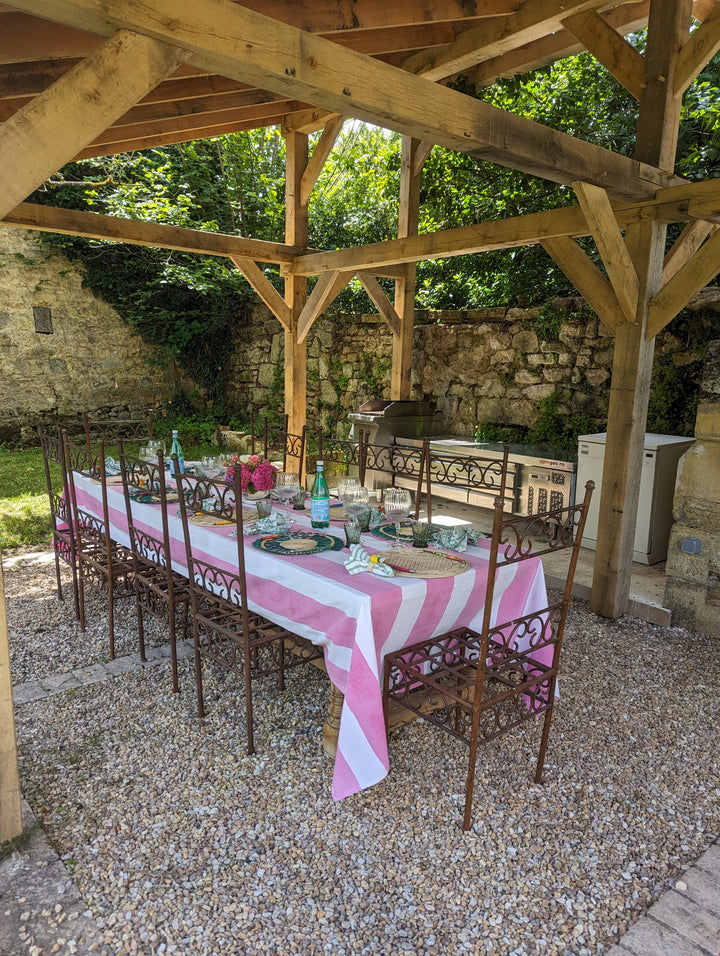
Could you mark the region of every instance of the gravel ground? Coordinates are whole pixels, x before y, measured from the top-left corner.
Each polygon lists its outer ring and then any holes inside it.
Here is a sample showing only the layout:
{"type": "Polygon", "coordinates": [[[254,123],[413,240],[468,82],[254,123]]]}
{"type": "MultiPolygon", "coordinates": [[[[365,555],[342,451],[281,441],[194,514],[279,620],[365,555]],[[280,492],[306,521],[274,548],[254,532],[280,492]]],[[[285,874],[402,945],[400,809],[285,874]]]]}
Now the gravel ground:
{"type": "MultiPolygon", "coordinates": [[[[466,750],[420,723],[401,729],[391,739],[391,773],[379,786],[334,804],[330,796],[331,764],[320,746],[328,679],[313,668],[295,670],[283,695],[269,681],[256,684],[256,756],[245,755],[241,687],[234,677],[206,668],[207,719],[196,718],[191,661],[181,662],[181,695],[173,696],[165,663],[17,708],[22,791],[59,852],[90,912],[101,919],[111,952],[163,953],[390,954],[595,954],[605,952],[713,841],[720,830],[720,746],[716,734],[720,664],[716,642],[675,627],[663,629],[630,618],[608,622],[575,601],[566,631],[561,699],[556,708],[543,787],[531,783],[540,727],[526,727],[482,750],[478,759],[473,830],[460,830],[466,750]]],[[[15,685],[105,659],[104,601],[90,598],[88,632],[77,632],[70,603],[55,600],[52,564],[25,560],[6,570],[11,659],[15,685]]],[[[136,651],[134,607],[127,602],[119,612],[118,654],[136,651]]]]}

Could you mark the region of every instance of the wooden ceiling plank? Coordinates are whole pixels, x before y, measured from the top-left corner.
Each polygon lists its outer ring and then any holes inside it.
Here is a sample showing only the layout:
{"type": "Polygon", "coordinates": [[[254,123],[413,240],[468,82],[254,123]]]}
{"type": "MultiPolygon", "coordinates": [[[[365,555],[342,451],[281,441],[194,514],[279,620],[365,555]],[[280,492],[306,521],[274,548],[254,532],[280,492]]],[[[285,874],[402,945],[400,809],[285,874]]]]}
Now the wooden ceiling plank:
{"type": "Polygon", "coordinates": [[[128,220],[89,212],[24,202],[6,214],[2,221],[3,225],[130,244],[170,249],[197,254],[245,258],[272,263],[291,263],[296,250],[290,246],[242,237],[134,220],[128,220]]]}
{"type": "Polygon", "coordinates": [[[257,294],[284,327],[289,330],[293,327],[290,307],[262,271],[253,260],[233,255],[230,258],[257,294]]]}
{"type": "Polygon", "coordinates": [[[675,90],[678,95],[682,95],[720,49],[720,5],[718,5],[689,37],[680,52],[677,65],[675,90]]]}
{"type": "Polygon", "coordinates": [[[482,23],[463,32],[455,42],[439,49],[433,48],[420,52],[404,61],[402,68],[431,80],[436,81],[467,70],[483,60],[498,56],[522,44],[532,42],[560,29],[559,15],[567,16],[571,13],[591,9],[598,5],[598,0],[567,0],[561,5],[555,0],[527,0],[517,12],[507,17],[499,17],[486,23],[482,23]]]}
{"type": "Polygon", "coordinates": [[[319,141],[317,142],[301,179],[300,202],[303,207],[307,205],[312,191],[336,141],[346,117],[339,115],[328,118],[319,141]]]}
{"type": "Polygon", "coordinates": [[[634,322],[636,318],[638,295],[638,278],[632,261],[606,192],[600,188],[583,183],[575,183],[574,187],[579,203],[587,221],[623,314],[628,322],[634,322]]]}
{"type": "Polygon", "coordinates": [[[327,273],[319,277],[298,318],[297,331],[297,337],[298,343],[303,342],[315,321],[348,284],[354,276],[354,271],[336,271],[327,273]]]}
{"type": "Polygon", "coordinates": [[[687,224],[683,231],[666,254],[663,262],[662,285],[664,286],[694,254],[700,247],[708,236],[716,231],[720,227],[701,220],[693,220],[687,224]]]}
{"type": "Polygon", "coordinates": [[[359,272],[358,277],[360,281],[371,300],[376,306],[380,314],[390,329],[392,333],[396,336],[400,335],[401,329],[401,319],[384,290],[375,277],[366,272],[359,272]]]}
{"type": "Polygon", "coordinates": [[[119,142],[112,142],[82,149],[74,158],[75,161],[110,156],[115,154],[195,141],[231,133],[253,130],[266,126],[281,126],[288,118],[290,114],[285,114],[281,117],[271,117],[256,119],[228,121],[215,125],[170,132],[149,134],[145,140],[137,137],[119,142]]]}
{"type": "Polygon", "coordinates": [[[716,231],[688,260],[659,291],[649,303],[646,340],[650,341],[685,307],[695,294],[707,285],[720,271],[720,231],[716,231]]]}
{"type": "Polygon", "coordinates": [[[542,246],[612,333],[616,330],[620,307],[615,292],[607,279],[571,237],[558,237],[541,240],[542,246]]]}
{"type": "Polygon", "coordinates": [[[0,200],[0,218],[22,201],[49,176],[72,159],[79,149],[89,142],[173,70],[185,55],[182,49],[143,35],[121,30],[0,128],[0,168],[3,172],[3,188],[0,200]]]}
{"type": "Polygon", "coordinates": [[[0,64],[69,57],[79,58],[84,57],[98,48],[102,41],[99,37],[83,30],[81,26],[70,27],[45,20],[40,7],[32,16],[16,11],[2,16],[2,30],[0,30],[0,64]]]}
{"type": "Polygon", "coordinates": [[[337,32],[342,35],[373,29],[383,29],[393,26],[410,26],[421,23],[438,23],[458,21],[468,18],[507,15],[517,10],[522,0],[398,0],[382,5],[364,0],[355,0],[351,3],[329,2],[325,0],[294,0],[290,3],[285,0],[239,0],[239,5],[274,18],[302,30],[315,33],[337,32]]]}
{"type": "Polygon", "coordinates": [[[104,34],[127,24],[161,40],[191,48],[191,62],[212,71],[277,92],[302,98],[318,106],[398,130],[420,140],[427,140],[538,176],[565,183],[580,179],[607,186],[619,198],[648,198],[656,187],[668,184],[668,174],[458,93],[405,73],[390,66],[246,10],[223,0],[207,0],[201,8],[189,0],[156,0],[152,9],[120,0],[109,8],[103,0],[17,0],[21,8],[31,12],[41,8],[46,16],[104,34]]]}
{"type": "Polygon", "coordinates": [[[205,114],[174,117],[149,123],[141,123],[124,126],[109,126],[89,147],[96,147],[122,143],[131,145],[119,151],[125,152],[129,149],[140,149],[141,145],[133,146],[132,143],[159,137],[164,133],[181,132],[186,133],[189,139],[198,139],[197,130],[202,129],[206,131],[206,135],[218,135],[211,132],[214,127],[224,127],[232,123],[241,123],[250,124],[259,121],[258,125],[278,125],[285,115],[296,107],[304,109],[304,104],[299,104],[294,101],[281,101],[256,106],[205,114]]]}
{"type": "Polygon", "coordinates": [[[115,130],[155,122],[162,122],[185,117],[200,120],[199,126],[204,118],[216,118],[222,121],[224,113],[248,110],[253,115],[260,115],[264,109],[269,107],[269,113],[279,116],[278,105],[297,101],[258,89],[225,93],[212,96],[187,100],[153,103],[145,105],[139,104],[120,117],[111,127],[115,130]]]}
{"type": "Polygon", "coordinates": [[[587,10],[563,19],[563,26],[573,34],[585,47],[621,84],[638,102],[644,85],[644,60],[641,54],[595,10],[587,10]]]}

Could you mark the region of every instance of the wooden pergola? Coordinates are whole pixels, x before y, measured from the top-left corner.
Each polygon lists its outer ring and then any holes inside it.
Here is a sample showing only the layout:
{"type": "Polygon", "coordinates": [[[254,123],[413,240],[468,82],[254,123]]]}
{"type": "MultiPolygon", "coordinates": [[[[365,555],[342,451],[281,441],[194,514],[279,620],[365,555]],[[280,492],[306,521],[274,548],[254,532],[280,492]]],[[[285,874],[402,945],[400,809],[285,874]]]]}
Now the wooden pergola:
{"type": "Polygon", "coordinates": [[[353,277],[357,275],[393,333],[392,398],[409,397],[417,261],[539,242],[614,334],[615,345],[592,607],[609,618],[624,614],[628,596],[654,337],[720,269],[720,180],[687,183],[673,173],[682,95],[720,47],[720,0],[392,0],[150,0],[18,0],[0,7],[0,219],[10,225],[229,257],[284,327],[286,407],[293,430],[304,424],[306,413],[306,336],[314,321],[353,277]],[[285,243],[272,243],[29,204],[25,198],[67,162],[270,125],[281,125],[287,144],[285,243]],[[397,240],[329,252],[308,249],[307,200],[343,123],[350,116],[403,133],[402,175],[397,240]],[[534,69],[586,49],[638,100],[636,147],[632,160],[489,105],[446,86],[459,75],[479,86],[534,69]],[[423,235],[416,234],[422,165],[435,144],[574,187],[577,206],[423,235]],[[266,279],[259,263],[278,263],[284,280],[284,297],[266,279]],[[605,268],[597,269],[575,240],[592,235],[605,268]],[[645,56],[627,42],[627,34],[648,27],[645,56]],[[666,248],[667,224],[684,224],[679,240],[666,248]],[[395,278],[395,301],[388,300],[377,277],[395,278]],[[309,134],[323,131],[310,155],[309,134]],[[310,295],[306,280],[319,277],[310,295]]]}

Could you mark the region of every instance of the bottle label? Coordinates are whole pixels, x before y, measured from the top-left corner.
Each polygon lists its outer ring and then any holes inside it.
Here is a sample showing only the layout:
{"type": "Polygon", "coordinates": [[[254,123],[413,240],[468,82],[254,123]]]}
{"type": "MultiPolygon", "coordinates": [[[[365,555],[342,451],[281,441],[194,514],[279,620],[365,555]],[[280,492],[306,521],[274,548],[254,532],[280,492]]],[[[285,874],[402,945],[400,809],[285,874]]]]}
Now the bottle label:
{"type": "Polygon", "coordinates": [[[311,498],[311,523],[314,524],[318,522],[329,525],[329,498],[311,498]]]}

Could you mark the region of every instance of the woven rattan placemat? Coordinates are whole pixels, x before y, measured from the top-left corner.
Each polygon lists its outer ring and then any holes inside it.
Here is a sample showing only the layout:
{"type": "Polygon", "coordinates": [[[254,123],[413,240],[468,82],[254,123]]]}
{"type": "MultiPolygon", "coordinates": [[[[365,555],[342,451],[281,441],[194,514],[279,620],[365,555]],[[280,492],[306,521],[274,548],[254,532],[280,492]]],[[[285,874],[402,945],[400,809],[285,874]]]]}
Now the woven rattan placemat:
{"type": "Polygon", "coordinates": [[[437,578],[455,576],[464,572],[470,568],[470,562],[463,558],[454,556],[449,557],[429,550],[404,548],[400,549],[379,552],[378,556],[384,559],[387,564],[392,566],[396,575],[429,578],[437,578]],[[399,570],[406,567],[407,571],[399,570]]]}

